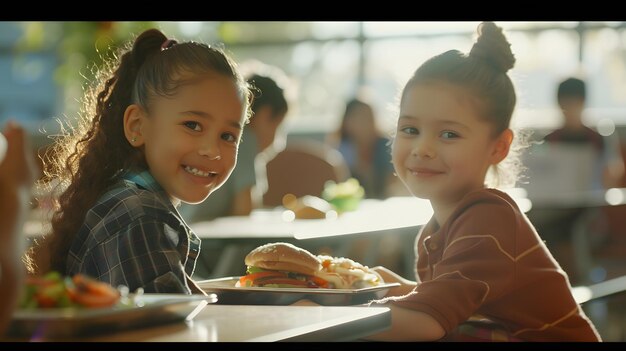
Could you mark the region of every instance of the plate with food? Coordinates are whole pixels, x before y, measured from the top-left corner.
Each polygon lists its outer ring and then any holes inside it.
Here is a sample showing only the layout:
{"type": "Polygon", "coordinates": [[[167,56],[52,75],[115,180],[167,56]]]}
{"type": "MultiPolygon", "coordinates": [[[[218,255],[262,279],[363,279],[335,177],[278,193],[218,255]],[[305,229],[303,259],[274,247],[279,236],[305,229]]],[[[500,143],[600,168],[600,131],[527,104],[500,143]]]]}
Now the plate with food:
{"type": "Polygon", "coordinates": [[[14,312],[7,334],[14,337],[36,340],[44,338],[63,338],[81,336],[186,320],[190,320],[209,303],[214,303],[218,300],[216,294],[202,295],[164,294],[145,294],[140,291],[129,293],[125,287],[115,288],[107,284],[79,274],[72,277],[63,277],[57,273],[53,272],[41,277],[29,277],[18,309],[14,312]]]}
{"type": "Polygon", "coordinates": [[[246,275],[200,281],[199,285],[205,292],[217,294],[220,304],[241,304],[286,305],[291,304],[301,299],[308,299],[322,305],[352,305],[361,304],[384,297],[391,287],[399,286],[399,283],[385,283],[378,273],[366,266],[347,258],[313,254],[306,250],[287,243],[278,242],[262,245],[251,251],[245,258],[246,275]]]}

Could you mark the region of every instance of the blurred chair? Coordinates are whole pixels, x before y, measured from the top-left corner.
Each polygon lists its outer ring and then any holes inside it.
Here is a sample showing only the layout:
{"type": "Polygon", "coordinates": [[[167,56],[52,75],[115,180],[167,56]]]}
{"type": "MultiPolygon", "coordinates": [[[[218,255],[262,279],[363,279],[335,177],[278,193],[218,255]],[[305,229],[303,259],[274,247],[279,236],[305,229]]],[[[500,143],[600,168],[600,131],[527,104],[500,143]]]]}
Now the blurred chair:
{"type": "Polygon", "coordinates": [[[527,182],[521,185],[528,192],[528,197],[533,203],[568,204],[578,197],[577,193],[603,189],[600,184],[601,172],[601,165],[598,154],[592,146],[555,142],[532,145],[523,156],[523,164],[527,168],[525,174],[527,182]]]}
{"type": "MultiPolygon", "coordinates": [[[[574,222],[572,237],[572,243],[577,266],[577,274],[582,284],[592,284],[619,276],[626,275],[626,220],[626,200],[619,205],[611,206],[609,205],[589,208],[574,222]]],[[[622,194],[626,194],[626,189],[621,189],[622,194]]]]}
{"type": "Polygon", "coordinates": [[[325,182],[330,180],[340,182],[347,180],[350,176],[350,171],[343,157],[338,151],[323,143],[312,139],[289,141],[284,149],[275,156],[272,160],[267,163],[267,190],[263,196],[263,205],[270,207],[282,206],[282,197],[289,192],[299,198],[306,195],[321,196],[325,182]]]}
{"type": "MultiPolygon", "coordinates": [[[[583,306],[589,317],[594,323],[605,341],[625,341],[626,335],[626,293],[626,260],[626,205],[626,201],[620,205],[589,208],[575,221],[572,236],[573,254],[575,258],[577,280],[582,286],[574,289],[580,295],[575,295],[579,303],[586,302],[583,306]],[[603,297],[619,293],[619,295],[608,298],[603,297]]],[[[626,189],[621,189],[622,194],[626,194],[626,189]]]]}
{"type": "Polygon", "coordinates": [[[587,284],[588,272],[582,273],[589,265],[586,255],[576,254],[582,246],[575,243],[588,237],[576,239],[575,231],[587,230],[587,225],[598,216],[597,207],[604,203],[604,191],[598,183],[601,176],[598,152],[590,145],[556,142],[544,142],[531,145],[523,155],[523,165],[528,168],[525,173],[526,178],[520,186],[527,191],[527,197],[533,205],[527,215],[553,255],[567,273],[573,283],[587,284]]]}

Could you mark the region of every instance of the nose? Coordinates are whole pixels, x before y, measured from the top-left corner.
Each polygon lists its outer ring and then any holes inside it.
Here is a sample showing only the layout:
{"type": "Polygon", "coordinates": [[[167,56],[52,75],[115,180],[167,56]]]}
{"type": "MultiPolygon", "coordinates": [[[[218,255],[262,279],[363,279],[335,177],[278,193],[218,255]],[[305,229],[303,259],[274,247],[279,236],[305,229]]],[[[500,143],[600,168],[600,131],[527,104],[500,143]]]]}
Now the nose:
{"type": "Polygon", "coordinates": [[[201,144],[198,150],[199,155],[210,158],[208,160],[221,160],[221,154],[220,149],[217,142],[211,138],[206,138],[207,140],[201,144]]]}
{"type": "Polygon", "coordinates": [[[434,144],[434,142],[425,137],[421,137],[416,139],[412,149],[411,154],[413,157],[422,158],[434,158],[436,154],[434,144]]]}

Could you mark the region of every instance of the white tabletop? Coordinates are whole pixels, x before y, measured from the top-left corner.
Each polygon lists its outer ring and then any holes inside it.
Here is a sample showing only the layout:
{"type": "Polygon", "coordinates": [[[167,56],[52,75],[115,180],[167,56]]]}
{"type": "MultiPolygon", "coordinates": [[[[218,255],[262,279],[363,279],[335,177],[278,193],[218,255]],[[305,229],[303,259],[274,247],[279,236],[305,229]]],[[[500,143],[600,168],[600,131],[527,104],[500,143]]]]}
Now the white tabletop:
{"type": "MultiPolygon", "coordinates": [[[[404,228],[418,227],[425,224],[433,215],[432,207],[429,201],[411,196],[389,197],[385,200],[369,199],[362,200],[357,210],[343,213],[332,219],[299,219],[291,220],[283,215],[284,208],[264,209],[256,209],[248,216],[237,216],[223,217],[208,221],[191,223],[190,227],[201,239],[266,239],[270,240],[283,238],[298,239],[308,239],[349,234],[368,233],[404,228]]],[[[50,229],[44,227],[45,218],[41,211],[34,211],[25,224],[24,231],[27,237],[37,237],[50,229]]],[[[525,212],[532,206],[526,196],[524,189],[515,188],[507,191],[518,203],[521,209],[525,212]]],[[[622,199],[626,198],[626,191],[618,193],[612,194],[622,199]]]]}
{"type": "Polygon", "coordinates": [[[541,196],[537,195],[528,197],[532,204],[532,207],[539,208],[550,208],[554,209],[569,208],[592,208],[606,206],[617,206],[626,204],[626,188],[612,188],[605,190],[592,190],[561,193],[549,193],[541,196]]]}
{"type": "Polygon", "coordinates": [[[283,217],[283,212],[280,208],[269,210],[254,210],[250,216],[238,216],[218,218],[212,221],[200,222],[190,225],[196,234],[202,239],[237,239],[258,238],[275,239],[286,238],[305,239],[348,234],[374,232],[400,228],[415,227],[425,224],[434,213],[429,201],[413,197],[393,197],[385,200],[364,199],[357,210],[344,213],[333,219],[304,219],[288,220],[283,217]]]}
{"type": "Polygon", "coordinates": [[[72,341],[119,342],[127,341],[132,342],[262,342],[287,341],[346,341],[358,339],[386,329],[391,325],[391,312],[387,307],[335,306],[272,306],[250,305],[218,305],[208,304],[192,321],[175,323],[152,327],[72,339],[72,341]]]}

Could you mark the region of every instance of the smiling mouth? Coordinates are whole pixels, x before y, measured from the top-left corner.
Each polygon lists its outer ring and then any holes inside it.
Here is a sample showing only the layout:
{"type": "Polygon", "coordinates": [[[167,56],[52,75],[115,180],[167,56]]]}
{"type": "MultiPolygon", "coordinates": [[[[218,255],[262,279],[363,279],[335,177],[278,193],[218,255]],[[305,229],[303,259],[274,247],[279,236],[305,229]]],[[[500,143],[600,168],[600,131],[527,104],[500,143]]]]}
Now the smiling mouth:
{"type": "Polygon", "coordinates": [[[213,177],[217,176],[217,172],[208,171],[206,172],[190,166],[183,166],[184,170],[189,173],[196,176],[205,177],[210,178],[208,177],[213,177]]]}
{"type": "Polygon", "coordinates": [[[433,170],[425,169],[409,169],[410,173],[415,176],[432,176],[442,174],[443,172],[433,170]]]}

